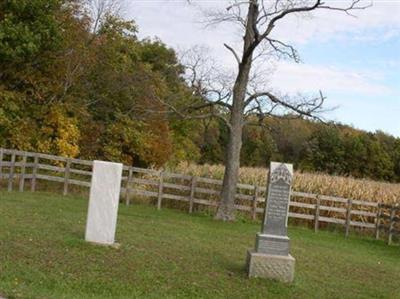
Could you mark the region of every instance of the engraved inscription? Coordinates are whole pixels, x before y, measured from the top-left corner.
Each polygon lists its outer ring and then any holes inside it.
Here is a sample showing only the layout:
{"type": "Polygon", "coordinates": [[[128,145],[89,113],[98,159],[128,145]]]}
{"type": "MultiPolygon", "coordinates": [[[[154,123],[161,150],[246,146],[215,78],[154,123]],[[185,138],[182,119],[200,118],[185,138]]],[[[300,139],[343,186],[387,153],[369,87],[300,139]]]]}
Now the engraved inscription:
{"type": "Polygon", "coordinates": [[[270,190],[269,194],[269,198],[268,200],[270,201],[268,205],[267,216],[271,219],[280,219],[286,217],[287,213],[288,202],[289,194],[290,190],[287,185],[276,184],[272,184],[270,190]]]}
{"type": "Polygon", "coordinates": [[[270,254],[281,255],[288,255],[289,253],[289,240],[288,238],[284,239],[279,239],[272,236],[262,235],[257,235],[256,246],[256,251],[260,253],[270,254]]]}
{"type": "MultiPolygon", "coordinates": [[[[267,197],[267,201],[262,231],[265,234],[269,234],[281,236],[287,236],[287,223],[291,184],[292,180],[292,175],[288,168],[285,164],[280,164],[271,173],[267,197]]],[[[272,163],[271,168],[272,170],[272,163]]]]}
{"type": "Polygon", "coordinates": [[[278,235],[282,236],[286,236],[287,232],[287,221],[290,191],[290,186],[281,181],[271,184],[269,189],[267,203],[267,208],[265,214],[264,224],[263,229],[263,233],[278,235]]]}
{"type": "Polygon", "coordinates": [[[265,242],[266,246],[266,251],[264,252],[268,254],[287,255],[289,252],[289,243],[288,241],[284,242],[278,241],[269,240],[265,242]]]}

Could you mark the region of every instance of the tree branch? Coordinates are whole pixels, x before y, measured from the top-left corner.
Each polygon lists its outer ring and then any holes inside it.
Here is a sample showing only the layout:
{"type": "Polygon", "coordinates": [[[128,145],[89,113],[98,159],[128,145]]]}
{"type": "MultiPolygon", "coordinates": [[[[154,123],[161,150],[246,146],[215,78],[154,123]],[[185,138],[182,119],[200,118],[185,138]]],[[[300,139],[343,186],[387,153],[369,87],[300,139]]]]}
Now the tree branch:
{"type": "Polygon", "coordinates": [[[285,43],[278,40],[272,39],[267,37],[266,39],[273,49],[278,53],[284,56],[286,56],[292,59],[296,62],[300,62],[300,57],[297,51],[294,47],[290,45],[285,43]],[[284,50],[279,46],[281,46],[286,49],[284,50]]]}
{"type": "MultiPolygon", "coordinates": [[[[351,5],[345,8],[331,7],[333,6],[325,5],[321,5],[317,8],[322,9],[326,9],[339,11],[344,12],[348,15],[353,17],[357,17],[349,12],[351,11],[354,10],[361,10],[366,9],[373,6],[373,5],[372,1],[370,4],[363,6],[357,6],[360,2],[361,4],[361,0],[354,0],[351,4],[351,5]]],[[[320,3],[323,4],[325,3],[320,3]]]]}
{"type": "Polygon", "coordinates": [[[299,116],[304,116],[322,121],[324,121],[316,115],[317,112],[321,112],[321,108],[326,98],[323,95],[321,91],[318,97],[308,100],[302,101],[298,103],[291,103],[287,100],[280,99],[269,91],[252,94],[246,101],[247,106],[248,105],[253,102],[257,103],[254,107],[247,111],[247,115],[253,115],[252,111],[257,111],[256,114],[261,121],[267,116],[271,116],[278,117],[278,115],[273,113],[274,109],[281,107],[295,113],[299,116]],[[260,100],[258,100],[264,98],[268,98],[272,104],[269,110],[265,110],[260,100]]]}
{"type": "Polygon", "coordinates": [[[224,42],[224,46],[230,51],[231,51],[235,58],[239,66],[240,63],[240,60],[238,55],[234,49],[225,43],[224,42]]]}

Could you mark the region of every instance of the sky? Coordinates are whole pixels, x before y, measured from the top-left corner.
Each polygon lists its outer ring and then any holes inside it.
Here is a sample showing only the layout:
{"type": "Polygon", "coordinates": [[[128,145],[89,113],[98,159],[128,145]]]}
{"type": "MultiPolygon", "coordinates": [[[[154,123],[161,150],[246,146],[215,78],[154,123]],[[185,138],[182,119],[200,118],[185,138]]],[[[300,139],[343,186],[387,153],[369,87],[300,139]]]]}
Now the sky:
{"type": "MultiPolygon", "coordinates": [[[[295,46],[300,54],[301,64],[283,59],[274,63],[273,71],[268,67],[268,86],[284,94],[311,93],[321,90],[327,98],[325,107],[332,110],[325,113],[324,118],[346,124],[372,132],[380,130],[400,138],[400,0],[360,0],[366,4],[373,2],[373,6],[367,9],[353,12],[355,17],[349,16],[341,12],[322,10],[303,16],[292,16],[279,22],[273,32],[273,37],[295,46]]],[[[241,43],[241,30],[232,24],[224,24],[217,26],[205,26],[202,10],[209,9],[214,10],[224,8],[229,5],[229,1],[219,0],[196,0],[190,5],[184,0],[135,0],[126,2],[121,13],[126,18],[135,20],[139,28],[139,38],[158,38],[171,47],[180,50],[199,45],[207,48],[210,55],[217,61],[219,66],[232,69],[235,63],[233,57],[222,44],[226,43],[239,50],[241,43]]],[[[340,6],[346,6],[350,0],[327,0],[326,2],[340,6]]]]}

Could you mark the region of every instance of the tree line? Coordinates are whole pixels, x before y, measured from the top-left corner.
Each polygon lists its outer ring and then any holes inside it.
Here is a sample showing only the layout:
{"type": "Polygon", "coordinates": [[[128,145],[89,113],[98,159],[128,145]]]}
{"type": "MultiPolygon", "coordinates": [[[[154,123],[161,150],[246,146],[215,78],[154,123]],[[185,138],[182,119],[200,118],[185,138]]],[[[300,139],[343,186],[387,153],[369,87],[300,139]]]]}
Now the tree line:
{"type": "MultiPolygon", "coordinates": [[[[200,119],[187,118],[170,110],[179,109],[189,111],[191,107],[202,107],[200,111],[207,112],[209,108],[203,94],[197,92],[199,85],[189,84],[184,78],[185,68],[179,60],[175,51],[157,39],[138,39],[138,26],[132,21],[126,21],[111,11],[105,11],[100,15],[94,16],[88,8],[86,0],[20,0],[0,2],[0,146],[24,150],[50,153],[63,156],[120,161],[130,165],[159,167],[185,160],[200,163],[224,163],[231,133],[222,118],[200,119]]],[[[243,126],[243,146],[240,154],[242,166],[266,166],[270,160],[293,162],[297,169],[394,181],[400,181],[400,140],[382,132],[369,133],[338,124],[323,124],[290,115],[277,118],[266,115],[262,120],[253,119],[262,126],[243,126]]],[[[218,113],[223,116],[227,111],[219,108],[218,113]]],[[[257,117],[249,112],[248,119],[257,117]]]]}
{"type": "MultiPolygon", "coordinates": [[[[296,119],[289,117],[278,121],[271,119],[265,119],[265,126],[259,127],[249,127],[244,130],[241,160],[243,166],[267,167],[270,161],[285,161],[293,163],[297,170],[310,172],[322,172],[334,175],[352,176],[358,178],[368,178],[396,182],[400,182],[400,139],[380,131],[368,132],[338,123],[323,123],[300,118],[296,119]]],[[[223,130],[219,130],[217,125],[205,131],[202,147],[202,155],[199,161],[203,163],[224,163],[224,156],[223,151],[227,138],[223,130]]]]}

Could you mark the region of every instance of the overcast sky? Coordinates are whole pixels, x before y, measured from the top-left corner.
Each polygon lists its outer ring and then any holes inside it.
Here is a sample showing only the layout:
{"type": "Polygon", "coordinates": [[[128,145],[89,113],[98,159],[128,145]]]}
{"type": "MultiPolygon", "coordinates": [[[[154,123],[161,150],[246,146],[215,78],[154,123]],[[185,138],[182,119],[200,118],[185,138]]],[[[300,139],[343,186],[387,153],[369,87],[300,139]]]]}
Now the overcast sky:
{"type": "MultiPolygon", "coordinates": [[[[400,0],[375,0],[372,8],[355,12],[357,19],[338,12],[319,11],[305,18],[291,17],[279,23],[275,28],[274,37],[297,46],[302,60],[301,65],[288,61],[280,61],[276,66],[269,83],[274,90],[279,90],[283,93],[312,92],[322,90],[327,97],[327,107],[339,107],[327,114],[326,118],[371,131],[382,130],[400,138],[400,0]]],[[[235,64],[230,53],[223,47],[223,43],[227,43],[238,48],[240,44],[240,33],[237,28],[229,24],[217,27],[207,28],[201,23],[202,15],[199,8],[182,0],[134,0],[127,3],[123,10],[123,17],[135,20],[138,25],[140,38],[157,37],[172,48],[186,48],[196,45],[208,46],[210,53],[222,66],[231,67],[235,64]]],[[[196,0],[195,3],[204,8],[220,8],[226,6],[227,0],[196,0]]],[[[345,5],[346,1],[335,0],[333,2],[345,5]]]]}

